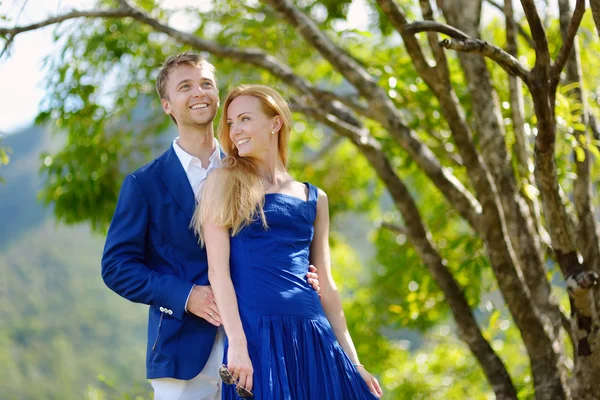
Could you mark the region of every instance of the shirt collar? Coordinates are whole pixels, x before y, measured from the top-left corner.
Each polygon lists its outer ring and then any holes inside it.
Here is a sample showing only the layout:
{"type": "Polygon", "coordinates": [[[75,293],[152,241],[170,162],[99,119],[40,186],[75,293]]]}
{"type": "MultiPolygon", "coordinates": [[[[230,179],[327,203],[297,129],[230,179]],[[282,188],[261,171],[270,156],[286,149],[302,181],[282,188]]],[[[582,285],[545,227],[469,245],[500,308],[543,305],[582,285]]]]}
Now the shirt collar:
{"type": "MultiPolygon", "coordinates": [[[[172,143],[173,148],[185,171],[188,171],[189,166],[193,161],[197,160],[197,165],[201,165],[200,160],[196,157],[188,153],[179,146],[178,141],[179,137],[176,137],[172,143]]],[[[209,166],[214,165],[216,160],[220,160],[220,145],[217,139],[214,138],[215,145],[215,149],[211,155],[209,159],[209,166]]]]}

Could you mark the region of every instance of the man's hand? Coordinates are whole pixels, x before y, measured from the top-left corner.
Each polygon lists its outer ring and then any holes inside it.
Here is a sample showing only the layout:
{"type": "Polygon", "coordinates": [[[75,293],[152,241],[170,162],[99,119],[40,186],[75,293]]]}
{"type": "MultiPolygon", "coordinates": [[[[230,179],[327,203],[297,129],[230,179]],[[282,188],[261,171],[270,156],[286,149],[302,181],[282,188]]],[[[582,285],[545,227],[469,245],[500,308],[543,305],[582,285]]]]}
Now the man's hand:
{"type": "Polygon", "coordinates": [[[197,285],[193,287],[188,300],[187,309],[188,312],[206,320],[210,323],[218,327],[222,324],[213,292],[210,286],[201,286],[197,285]]]}
{"type": "Polygon", "coordinates": [[[322,297],[321,290],[319,284],[318,276],[316,272],[317,272],[317,270],[313,265],[309,265],[309,271],[306,276],[308,282],[318,294],[320,299],[322,297]]]}

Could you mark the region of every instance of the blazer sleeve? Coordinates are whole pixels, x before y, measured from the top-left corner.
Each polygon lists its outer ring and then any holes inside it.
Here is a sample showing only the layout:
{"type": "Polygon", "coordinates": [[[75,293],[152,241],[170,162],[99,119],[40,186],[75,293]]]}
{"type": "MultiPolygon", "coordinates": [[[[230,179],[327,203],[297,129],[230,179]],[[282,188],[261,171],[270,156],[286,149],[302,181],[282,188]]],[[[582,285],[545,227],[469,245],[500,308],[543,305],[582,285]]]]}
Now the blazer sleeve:
{"type": "Polygon", "coordinates": [[[113,291],[131,301],[161,307],[172,310],[172,316],[181,320],[185,312],[185,305],[193,284],[174,275],[160,273],[151,269],[144,263],[145,255],[146,237],[149,225],[149,207],[147,197],[138,179],[133,174],[126,177],[122,186],[114,215],[107,236],[102,259],[102,277],[106,285],[113,291]]]}

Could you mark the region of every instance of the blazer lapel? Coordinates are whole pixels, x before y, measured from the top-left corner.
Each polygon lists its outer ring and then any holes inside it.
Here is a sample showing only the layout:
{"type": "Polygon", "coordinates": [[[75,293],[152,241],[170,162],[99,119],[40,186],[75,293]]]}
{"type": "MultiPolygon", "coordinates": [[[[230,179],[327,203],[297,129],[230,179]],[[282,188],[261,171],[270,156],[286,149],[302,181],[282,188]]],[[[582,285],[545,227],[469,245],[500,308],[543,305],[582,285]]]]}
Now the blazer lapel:
{"type": "Polygon", "coordinates": [[[164,185],[185,213],[187,217],[191,219],[193,215],[195,206],[195,197],[184,169],[172,146],[169,150],[162,155],[159,159],[161,161],[157,172],[164,185]]]}

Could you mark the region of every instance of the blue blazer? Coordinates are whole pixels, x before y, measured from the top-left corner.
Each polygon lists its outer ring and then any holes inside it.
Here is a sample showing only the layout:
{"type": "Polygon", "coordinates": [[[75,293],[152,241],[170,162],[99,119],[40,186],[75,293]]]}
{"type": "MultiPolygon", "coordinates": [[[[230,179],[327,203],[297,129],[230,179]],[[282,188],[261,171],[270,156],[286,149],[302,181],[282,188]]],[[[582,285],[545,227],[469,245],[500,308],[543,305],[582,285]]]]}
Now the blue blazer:
{"type": "Polygon", "coordinates": [[[189,227],[195,206],[195,197],[184,170],[172,146],[163,155],[126,177],[122,185],[117,205],[107,236],[102,261],[102,276],[107,286],[118,294],[132,301],[149,305],[147,360],[147,379],[166,377],[187,380],[196,376],[203,368],[210,354],[215,338],[217,328],[205,320],[185,311],[185,304],[193,285],[209,285],[207,255],[205,249],[200,246],[197,238],[189,227]]]}

